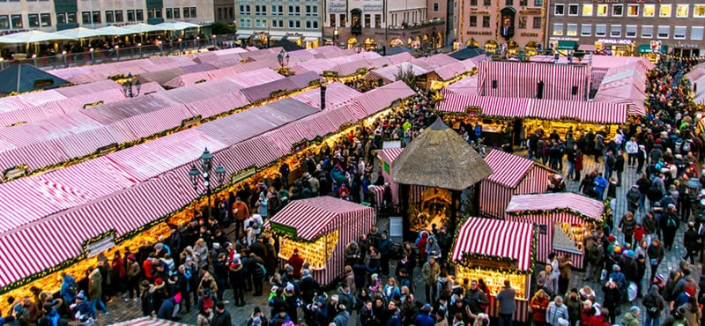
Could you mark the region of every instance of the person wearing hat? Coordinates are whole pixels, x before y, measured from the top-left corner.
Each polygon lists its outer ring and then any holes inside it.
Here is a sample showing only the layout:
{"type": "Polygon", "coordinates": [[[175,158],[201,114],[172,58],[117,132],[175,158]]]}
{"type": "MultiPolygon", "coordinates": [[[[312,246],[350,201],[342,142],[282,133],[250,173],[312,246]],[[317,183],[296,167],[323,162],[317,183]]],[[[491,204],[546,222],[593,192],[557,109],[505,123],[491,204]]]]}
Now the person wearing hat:
{"type": "Polygon", "coordinates": [[[649,289],[647,295],[643,298],[642,303],[645,308],[646,312],[645,321],[645,326],[658,326],[662,311],[666,308],[667,304],[664,299],[659,293],[659,289],[657,285],[653,284],[649,289]]]}
{"type": "Polygon", "coordinates": [[[623,325],[628,326],[639,326],[639,323],[638,318],[640,314],[640,308],[636,306],[632,306],[629,311],[623,317],[623,325]]]}
{"type": "Polygon", "coordinates": [[[77,320],[82,321],[86,321],[92,318],[93,310],[89,302],[85,296],[84,291],[80,291],[76,296],[75,303],[69,305],[69,309],[71,313],[77,320]]]}
{"type": "Polygon", "coordinates": [[[139,263],[137,262],[134,254],[130,253],[127,257],[126,265],[127,267],[126,273],[129,298],[125,298],[125,302],[131,300],[137,301],[140,296],[139,284],[139,280],[141,275],[141,268],[139,263]]]}
{"type": "Polygon", "coordinates": [[[299,251],[296,247],[293,251],[292,256],[288,259],[287,263],[293,268],[293,273],[292,273],[295,279],[297,279],[301,278],[302,272],[302,265],[303,267],[304,259],[299,255],[299,251]]]}
{"type": "Polygon", "coordinates": [[[414,325],[417,326],[432,326],[436,323],[435,322],[431,316],[432,311],[432,307],[431,305],[427,303],[421,308],[421,312],[416,317],[414,325]]]}

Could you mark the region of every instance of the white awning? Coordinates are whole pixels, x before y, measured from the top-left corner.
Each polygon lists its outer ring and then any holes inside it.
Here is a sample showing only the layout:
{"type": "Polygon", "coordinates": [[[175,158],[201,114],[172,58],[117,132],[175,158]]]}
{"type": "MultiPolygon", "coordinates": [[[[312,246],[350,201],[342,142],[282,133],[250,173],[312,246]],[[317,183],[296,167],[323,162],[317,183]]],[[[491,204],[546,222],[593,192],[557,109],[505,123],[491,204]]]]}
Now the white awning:
{"type": "Polygon", "coordinates": [[[270,38],[271,41],[278,41],[282,40],[285,36],[281,35],[271,35],[270,38]]]}
{"type": "Polygon", "coordinates": [[[247,34],[239,34],[241,35],[237,35],[237,39],[240,40],[244,40],[248,39],[253,35],[247,34]]]}
{"type": "Polygon", "coordinates": [[[314,37],[305,37],[304,40],[306,42],[314,42],[318,41],[318,38],[314,37]]]}

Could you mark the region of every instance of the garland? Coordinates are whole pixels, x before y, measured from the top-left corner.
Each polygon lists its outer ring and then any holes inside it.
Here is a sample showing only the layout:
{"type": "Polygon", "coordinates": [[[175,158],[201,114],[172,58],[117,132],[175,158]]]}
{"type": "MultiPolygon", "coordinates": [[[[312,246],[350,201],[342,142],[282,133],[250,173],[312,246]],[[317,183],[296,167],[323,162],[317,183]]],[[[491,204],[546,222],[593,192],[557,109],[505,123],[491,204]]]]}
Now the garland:
{"type": "Polygon", "coordinates": [[[583,214],[582,212],[576,211],[570,208],[557,208],[549,210],[527,210],[507,212],[505,213],[512,216],[535,215],[542,216],[565,213],[577,216],[585,222],[588,223],[594,223],[598,225],[602,225],[608,214],[611,214],[611,209],[609,205],[610,200],[608,199],[603,202],[604,207],[603,212],[600,217],[603,220],[601,221],[596,218],[583,214]]]}
{"type": "Polygon", "coordinates": [[[334,71],[330,71],[326,70],[328,71],[323,71],[322,76],[323,77],[338,77],[338,72],[334,71]]]}
{"type": "Polygon", "coordinates": [[[27,121],[20,121],[18,122],[17,122],[7,125],[8,128],[12,127],[17,126],[23,125],[27,123],[27,121]]]}
{"type": "Polygon", "coordinates": [[[100,100],[102,101],[91,102],[93,103],[88,103],[84,104],[82,108],[85,109],[91,108],[96,106],[104,104],[104,101],[100,100]]]}
{"type": "Polygon", "coordinates": [[[112,229],[111,229],[107,231],[103,233],[102,233],[95,237],[82,242],[82,248],[86,251],[87,251],[87,247],[94,243],[98,242],[110,236],[111,236],[115,239],[118,239],[116,230],[112,229]]]}
{"type": "Polygon", "coordinates": [[[206,79],[202,79],[197,81],[194,83],[197,84],[208,82],[207,81],[206,79]]]}

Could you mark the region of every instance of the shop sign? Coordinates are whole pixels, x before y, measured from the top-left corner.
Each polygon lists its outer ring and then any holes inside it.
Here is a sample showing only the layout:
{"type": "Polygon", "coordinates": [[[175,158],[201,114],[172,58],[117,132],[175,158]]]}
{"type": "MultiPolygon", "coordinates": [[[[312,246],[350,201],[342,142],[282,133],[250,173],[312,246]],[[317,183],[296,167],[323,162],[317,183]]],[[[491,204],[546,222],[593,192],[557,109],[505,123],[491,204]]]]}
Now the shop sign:
{"type": "Polygon", "coordinates": [[[479,259],[471,261],[471,265],[490,269],[503,270],[511,270],[516,268],[516,264],[514,261],[500,260],[496,260],[479,259]]]}
{"type": "Polygon", "coordinates": [[[486,10],[479,10],[472,8],[469,11],[469,13],[474,14],[490,14],[490,12],[486,10]]]}
{"type": "Polygon", "coordinates": [[[678,48],[686,48],[697,49],[700,47],[696,44],[678,44],[673,47],[678,48]]]}
{"type": "Polygon", "coordinates": [[[256,168],[257,167],[253,166],[239,171],[231,176],[231,183],[236,183],[241,181],[254,175],[256,171],[256,168]]]}
{"type": "Polygon", "coordinates": [[[470,117],[475,117],[479,116],[479,107],[475,106],[467,106],[465,110],[467,115],[470,117]]]}
{"type": "Polygon", "coordinates": [[[530,9],[520,10],[519,14],[520,13],[522,15],[538,15],[542,14],[542,9],[540,8],[532,8],[530,9]]]}
{"type": "Polygon", "coordinates": [[[341,12],[345,13],[346,11],[346,9],[344,8],[328,8],[328,12],[341,12]]]}
{"type": "Polygon", "coordinates": [[[113,143],[99,148],[97,149],[97,153],[100,155],[104,155],[112,153],[118,150],[118,145],[117,143],[113,143]]]}
{"type": "Polygon", "coordinates": [[[391,174],[390,166],[387,162],[383,162],[383,168],[384,172],[388,173],[386,174],[391,174]]]}
{"type": "Polygon", "coordinates": [[[604,44],[608,44],[627,45],[631,44],[634,42],[632,40],[624,39],[599,39],[598,42],[600,42],[604,44]]]}
{"type": "Polygon", "coordinates": [[[484,35],[489,36],[493,35],[493,32],[491,31],[467,31],[466,34],[469,35],[484,35]]]}
{"type": "Polygon", "coordinates": [[[28,170],[28,165],[24,164],[23,165],[19,165],[6,170],[5,170],[4,174],[4,178],[7,179],[13,179],[24,176],[27,174],[28,170]]]}
{"type": "Polygon", "coordinates": [[[270,225],[273,231],[282,234],[292,237],[296,238],[297,236],[296,228],[289,226],[284,225],[274,222],[270,222],[270,225]]]}
{"type": "Polygon", "coordinates": [[[543,235],[547,235],[548,228],[547,225],[542,224],[538,226],[538,228],[539,234],[543,235]]]}
{"type": "Polygon", "coordinates": [[[522,35],[520,36],[525,37],[537,37],[540,35],[537,33],[533,33],[525,32],[520,34],[522,35]]]}
{"type": "Polygon", "coordinates": [[[112,232],[101,239],[90,243],[89,244],[85,245],[84,251],[85,251],[87,257],[92,257],[106,251],[115,246],[115,234],[116,233],[112,232]]]}

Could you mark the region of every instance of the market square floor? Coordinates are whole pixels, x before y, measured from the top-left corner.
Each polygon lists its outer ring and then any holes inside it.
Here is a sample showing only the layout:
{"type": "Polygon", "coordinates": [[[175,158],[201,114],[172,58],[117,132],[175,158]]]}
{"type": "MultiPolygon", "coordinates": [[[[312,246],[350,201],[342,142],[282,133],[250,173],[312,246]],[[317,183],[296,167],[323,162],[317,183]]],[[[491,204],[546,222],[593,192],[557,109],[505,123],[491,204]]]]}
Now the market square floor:
{"type": "MultiPolygon", "coordinates": [[[[138,302],[124,302],[121,297],[116,297],[108,306],[110,313],[106,315],[100,315],[98,319],[98,325],[108,325],[141,317],[141,313],[138,302]]],[[[234,326],[246,325],[252,310],[258,306],[268,314],[269,309],[267,296],[252,297],[251,293],[245,293],[246,307],[235,307],[232,303],[226,306],[231,315],[234,326]]],[[[618,188],[614,217],[616,226],[621,217],[626,211],[626,193],[631,185],[635,184],[638,177],[634,168],[626,167],[623,177],[622,186],[618,188]]],[[[674,242],[673,251],[667,251],[665,261],[660,266],[658,272],[667,275],[670,269],[677,269],[684,253],[683,245],[683,234],[685,227],[683,223],[674,242]]],[[[602,284],[581,281],[586,274],[582,271],[573,271],[569,288],[580,288],[585,285],[589,285],[598,295],[598,302],[602,303],[602,284]]],[[[595,163],[592,156],[586,157],[584,161],[585,168],[583,172],[595,169],[604,170],[603,163],[595,163]]],[[[418,299],[424,299],[423,286],[419,269],[415,274],[416,294],[418,299]]],[[[180,323],[195,324],[198,312],[196,308],[189,313],[181,315],[180,323]]],[[[577,192],[579,184],[571,180],[566,180],[567,190],[577,192]]],[[[694,279],[699,280],[701,269],[699,263],[692,267],[694,279]]],[[[388,219],[379,219],[378,224],[383,231],[388,225],[388,219]]],[[[227,300],[232,298],[232,290],[227,289],[224,296],[227,300]]],[[[354,314],[350,320],[350,326],[355,325],[356,318],[354,314]]],[[[624,304],[621,311],[628,311],[630,305],[624,304]]],[[[563,175],[567,175],[567,164],[564,160],[564,168],[563,175]]],[[[639,319],[641,324],[645,323],[643,312],[639,319]]],[[[543,266],[537,264],[536,271],[542,270],[543,266]]],[[[617,324],[621,324],[621,318],[617,317],[617,324]]],[[[265,282],[265,289],[269,289],[269,284],[265,282]]],[[[518,155],[525,155],[525,152],[517,152],[518,155]]]]}

